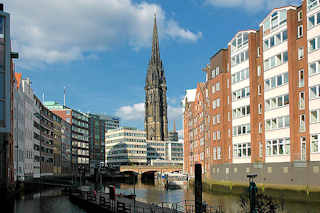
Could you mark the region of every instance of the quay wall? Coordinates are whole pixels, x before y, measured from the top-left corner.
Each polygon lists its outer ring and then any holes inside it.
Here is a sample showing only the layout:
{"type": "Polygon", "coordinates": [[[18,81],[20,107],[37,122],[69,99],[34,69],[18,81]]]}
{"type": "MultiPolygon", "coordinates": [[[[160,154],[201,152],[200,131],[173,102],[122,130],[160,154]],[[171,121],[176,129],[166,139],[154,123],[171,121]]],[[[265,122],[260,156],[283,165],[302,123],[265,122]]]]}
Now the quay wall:
{"type": "Polygon", "coordinates": [[[255,179],[255,183],[266,184],[275,184],[296,185],[300,185],[312,187],[315,186],[320,186],[320,162],[304,162],[297,162],[269,163],[255,163],[233,164],[227,164],[213,165],[210,169],[209,178],[218,181],[226,181],[248,183],[247,174],[255,174],[259,175],[255,179]]]}

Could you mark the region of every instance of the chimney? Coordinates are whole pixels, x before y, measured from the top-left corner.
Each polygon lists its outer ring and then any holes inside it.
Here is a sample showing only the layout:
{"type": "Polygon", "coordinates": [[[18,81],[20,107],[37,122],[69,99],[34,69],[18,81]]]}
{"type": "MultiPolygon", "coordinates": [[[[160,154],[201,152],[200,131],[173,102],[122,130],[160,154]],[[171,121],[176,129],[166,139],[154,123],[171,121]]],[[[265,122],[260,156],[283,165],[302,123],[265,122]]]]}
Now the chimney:
{"type": "Polygon", "coordinates": [[[4,7],[3,3],[0,3],[0,11],[3,11],[4,7]]]}

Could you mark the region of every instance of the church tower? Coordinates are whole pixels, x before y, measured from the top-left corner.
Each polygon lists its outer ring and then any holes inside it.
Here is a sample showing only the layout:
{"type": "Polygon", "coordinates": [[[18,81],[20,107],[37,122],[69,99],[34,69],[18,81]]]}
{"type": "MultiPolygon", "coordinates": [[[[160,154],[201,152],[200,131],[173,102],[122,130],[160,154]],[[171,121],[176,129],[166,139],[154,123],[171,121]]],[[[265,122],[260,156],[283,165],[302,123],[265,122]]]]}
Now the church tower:
{"type": "Polygon", "coordinates": [[[164,141],[168,140],[168,131],[167,108],[167,99],[166,94],[167,88],[162,61],[160,58],[159,46],[157,26],[156,21],[156,17],[154,17],[153,35],[152,46],[152,52],[148,67],[145,86],[145,129],[147,137],[146,140],[153,140],[164,141]]]}

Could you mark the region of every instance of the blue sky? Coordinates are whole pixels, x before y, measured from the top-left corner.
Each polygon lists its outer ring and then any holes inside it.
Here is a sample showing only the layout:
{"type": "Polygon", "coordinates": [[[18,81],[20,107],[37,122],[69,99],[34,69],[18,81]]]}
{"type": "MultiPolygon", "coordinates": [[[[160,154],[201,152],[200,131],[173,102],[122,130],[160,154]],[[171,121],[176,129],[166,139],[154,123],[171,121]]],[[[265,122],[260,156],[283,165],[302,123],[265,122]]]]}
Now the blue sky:
{"type": "Polygon", "coordinates": [[[63,103],[63,87],[67,86],[67,105],[83,112],[102,113],[120,116],[122,125],[134,126],[143,129],[144,111],[144,85],[148,62],[151,52],[151,43],[153,19],[153,14],[157,13],[161,57],[164,63],[168,89],[169,117],[169,128],[171,129],[173,120],[176,120],[177,128],[182,129],[180,102],[186,90],[196,87],[196,83],[205,79],[201,69],[209,62],[209,58],[219,49],[227,47],[228,43],[238,31],[248,29],[257,29],[259,24],[268,13],[275,7],[300,2],[291,0],[144,0],[75,0],[71,1],[59,0],[44,1],[40,0],[4,0],[5,10],[11,13],[11,29],[13,50],[19,52],[21,58],[16,61],[16,71],[22,72],[23,78],[30,77],[35,94],[41,98],[44,91],[46,101],[52,100],[63,103]]]}

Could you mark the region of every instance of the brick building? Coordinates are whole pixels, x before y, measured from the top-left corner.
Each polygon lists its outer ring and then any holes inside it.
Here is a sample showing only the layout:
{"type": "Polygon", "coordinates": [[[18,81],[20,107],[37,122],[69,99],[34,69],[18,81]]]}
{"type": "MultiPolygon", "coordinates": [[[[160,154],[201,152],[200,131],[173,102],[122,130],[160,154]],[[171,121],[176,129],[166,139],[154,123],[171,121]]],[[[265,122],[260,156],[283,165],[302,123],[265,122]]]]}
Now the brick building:
{"type": "Polygon", "coordinates": [[[52,112],[60,117],[71,125],[72,155],[71,159],[72,161],[72,168],[73,174],[85,173],[89,174],[89,119],[86,114],[67,107],[55,102],[50,101],[44,103],[47,108],[52,112]]]}
{"type": "MultiPolygon", "coordinates": [[[[238,32],[228,44],[228,49],[222,49],[211,58],[210,63],[204,70],[206,74],[206,82],[198,83],[195,96],[190,99],[187,94],[185,99],[184,126],[185,151],[184,168],[189,174],[193,174],[193,165],[198,162],[202,164],[205,171],[210,170],[205,174],[228,179],[228,175],[241,173],[236,166],[245,170],[243,174],[247,173],[255,169],[277,164],[281,166],[283,172],[298,165],[305,168],[311,165],[318,167],[314,163],[320,160],[320,74],[320,52],[320,0],[304,0],[300,6],[290,6],[273,9],[261,23],[257,30],[247,30],[238,32]]],[[[271,166],[266,173],[272,173],[271,166]]],[[[318,171],[315,167],[313,171],[318,171]]]]}

